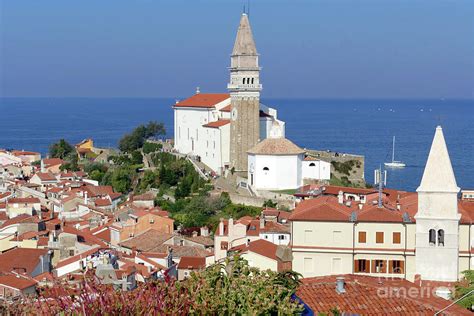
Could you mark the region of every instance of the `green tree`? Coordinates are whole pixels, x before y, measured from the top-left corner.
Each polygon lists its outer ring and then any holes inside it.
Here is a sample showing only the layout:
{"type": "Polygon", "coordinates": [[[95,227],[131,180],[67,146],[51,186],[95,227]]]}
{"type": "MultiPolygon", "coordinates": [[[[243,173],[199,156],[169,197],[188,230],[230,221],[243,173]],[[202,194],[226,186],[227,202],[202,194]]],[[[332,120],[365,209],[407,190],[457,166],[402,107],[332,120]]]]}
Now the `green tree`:
{"type": "Polygon", "coordinates": [[[63,159],[67,156],[74,151],[74,147],[68,143],[65,139],[61,139],[56,143],[52,144],[49,149],[49,153],[52,158],[59,158],[63,159]]]}
{"type": "Polygon", "coordinates": [[[89,177],[93,180],[95,180],[99,182],[101,182],[105,174],[105,173],[99,170],[93,170],[90,174],[89,172],[89,177]]]}
{"type": "MultiPolygon", "coordinates": [[[[463,280],[459,282],[459,283],[455,285],[455,290],[454,299],[458,299],[462,297],[468,293],[474,290],[474,270],[467,270],[462,272],[464,276],[463,280]]],[[[472,294],[457,302],[457,304],[465,308],[470,309],[474,306],[474,293],[470,293],[472,294]]]]}
{"type": "Polygon", "coordinates": [[[277,206],[277,203],[275,202],[270,199],[266,200],[263,204],[263,207],[274,208],[278,207],[277,206]]]}
{"type": "Polygon", "coordinates": [[[131,163],[134,164],[142,164],[143,162],[143,157],[142,153],[138,150],[134,150],[131,154],[131,163]]]}
{"type": "Polygon", "coordinates": [[[132,179],[134,174],[133,170],[127,167],[120,167],[122,168],[115,169],[112,173],[111,177],[110,182],[115,192],[128,193],[131,189],[132,179]]]}
{"type": "Polygon", "coordinates": [[[125,135],[120,139],[119,144],[119,149],[124,152],[131,152],[138,149],[143,147],[146,139],[157,136],[165,135],[166,131],[163,123],[158,123],[154,121],[150,121],[147,125],[140,125],[134,129],[131,133],[125,135]]]}

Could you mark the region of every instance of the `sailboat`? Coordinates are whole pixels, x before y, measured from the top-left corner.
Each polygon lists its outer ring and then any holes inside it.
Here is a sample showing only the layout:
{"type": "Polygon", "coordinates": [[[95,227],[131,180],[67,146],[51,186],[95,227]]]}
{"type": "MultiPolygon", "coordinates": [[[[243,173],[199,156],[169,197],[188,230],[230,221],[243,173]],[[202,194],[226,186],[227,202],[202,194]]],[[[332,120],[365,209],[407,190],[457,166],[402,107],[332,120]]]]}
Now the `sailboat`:
{"type": "Polygon", "coordinates": [[[406,166],[405,163],[404,163],[400,161],[396,161],[395,158],[395,136],[393,136],[392,154],[392,161],[390,162],[385,162],[384,165],[388,167],[395,168],[402,168],[406,166]]]}

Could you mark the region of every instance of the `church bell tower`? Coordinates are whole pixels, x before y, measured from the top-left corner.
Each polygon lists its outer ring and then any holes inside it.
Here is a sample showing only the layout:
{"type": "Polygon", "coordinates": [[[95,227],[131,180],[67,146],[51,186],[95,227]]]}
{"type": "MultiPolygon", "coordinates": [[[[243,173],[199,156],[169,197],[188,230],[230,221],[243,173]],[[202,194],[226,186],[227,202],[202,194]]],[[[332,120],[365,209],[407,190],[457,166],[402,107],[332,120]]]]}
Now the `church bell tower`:
{"type": "Polygon", "coordinates": [[[418,209],[415,216],[416,222],[416,274],[420,274],[421,280],[442,281],[450,282],[459,280],[459,223],[461,216],[458,210],[458,193],[460,189],[457,185],[442,129],[439,125],[436,130],[420,185],[417,190],[418,194],[418,209]]]}
{"type": "Polygon", "coordinates": [[[259,140],[259,104],[260,92],[262,88],[259,79],[260,68],[258,64],[258,56],[249,21],[248,15],[244,13],[241,17],[239,26],[233,50],[231,55],[230,80],[228,87],[231,99],[230,153],[231,168],[233,167],[236,172],[246,174],[247,168],[247,151],[256,145],[259,140]]]}

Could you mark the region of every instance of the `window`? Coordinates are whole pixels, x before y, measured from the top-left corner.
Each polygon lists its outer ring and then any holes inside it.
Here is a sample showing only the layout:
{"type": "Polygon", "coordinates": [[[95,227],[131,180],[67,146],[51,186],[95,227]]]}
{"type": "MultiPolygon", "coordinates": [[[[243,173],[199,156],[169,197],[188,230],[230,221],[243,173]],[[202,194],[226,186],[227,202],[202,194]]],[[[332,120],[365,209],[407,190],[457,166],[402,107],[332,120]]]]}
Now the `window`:
{"type": "Polygon", "coordinates": [[[400,274],[404,273],[404,262],[399,260],[392,260],[390,261],[389,262],[389,273],[400,274]]]}
{"type": "Polygon", "coordinates": [[[358,233],[358,239],[359,243],[366,243],[366,232],[362,232],[362,231],[358,233]]]}
{"type": "Polygon", "coordinates": [[[384,243],[384,233],[382,232],[376,232],[376,244],[377,242],[379,244],[384,243]]]}
{"type": "Polygon", "coordinates": [[[278,240],[285,240],[285,235],[279,235],[278,238],[278,240]]]}
{"type": "Polygon", "coordinates": [[[264,167],[263,170],[264,171],[269,171],[269,168],[268,167],[264,167]]]}
{"type": "Polygon", "coordinates": [[[372,273],[386,273],[386,261],[384,260],[372,260],[372,273]]]}
{"type": "Polygon", "coordinates": [[[304,258],[304,271],[307,272],[312,272],[313,270],[313,259],[311,258],[304,258]]]}
{"type": "Polygon", "coordinates": [[[354,265],[354,271],[357,273],[370,273],[370,261],[365,259],[358,259],[360,260],[355,260],[354,265]]]}
{"type": "Polygon", "coordinates": [[[252,84],[254,84],[254,78],[252,78],[251,81],[252,84]]]}
{"type": "Polygon", "coordinates": [[[315,163],[311,163],[310,162],[309,167],[315,167],[315,163]]]}
{"type": "Polygon", "coordinates": [[[227,250],[228,248],[228,242],[223,242],[225,241],[221,242],[221,250],[227,250]]]}
{"type": "Polygon", "coordinates": [[[150,219],[149,223],[150,221],[150,224],[154,224],[154,219],[150,219]]]}
{"type": "Polygon", "coordinates": [[[242,84],[245,84],[245,78],[243,78],[242,84]]]}
{"type": "Polygon", "coordinates": [[[438,246],[444,246],[444,231],[445,230],[442,229],[438,230],[438,246]]]}
{"type": "Polygon", "coordinates": [[[429,245],[431,246],[435,246],[436,244],[436,231],[434,229],[430,229],[429,232],[429,245]]]}
{"type": "Polygon", "coordinates": [[[264,235],[264,238],[267,239],[268,239],[268,235],[264,235]]]}
{"type": "Polygon", "coordinates": [[[401,242],[401,233],[399,232],[393,232],[393,244],[400,244],[401,242]]]}

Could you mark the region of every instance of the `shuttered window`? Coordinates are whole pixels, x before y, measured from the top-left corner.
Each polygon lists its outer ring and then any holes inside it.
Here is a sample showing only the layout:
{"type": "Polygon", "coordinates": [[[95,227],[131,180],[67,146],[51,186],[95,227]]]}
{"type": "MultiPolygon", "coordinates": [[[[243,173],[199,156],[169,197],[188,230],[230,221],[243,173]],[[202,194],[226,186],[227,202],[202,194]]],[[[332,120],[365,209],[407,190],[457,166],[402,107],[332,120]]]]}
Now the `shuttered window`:
{"type": "Polygon", "coordinates": [[[366,232],[362,232],[362,231],[358,233],[358,242],[361,243],[366,243],[366,232]]]}
{"type": "Polygon", "coordinates": [[[381,244],[379,243],[384,243],[384,233],[382,232],[376,232],[376,243],[381,244]]]}
{"type": "Polygon", "coordinates": [[[359,259],[354,261],[354,271],[357,273],[370,273],[370,260],[363,259],[359,259]]]}
{"type": "Polygon", "coordinates": [[[385,260],[381,260],[375,259],[377,260],[372,260],[372,264],[371,271],[373,273],[386,273],[387,268],[386,265],[387,265],[385,260]]]}
{"type": "Polygon", "coordinates": [[[396,260],[390,260],[389,263],[389,273],[398,274],[403,274],[404,272],[404,261],[396,260]]]}
{"type": "Polygon", "coordinates": [[[401,233],[399,232],[393,232],[393,244],[400,244],[401,242],[401,233]]]}

